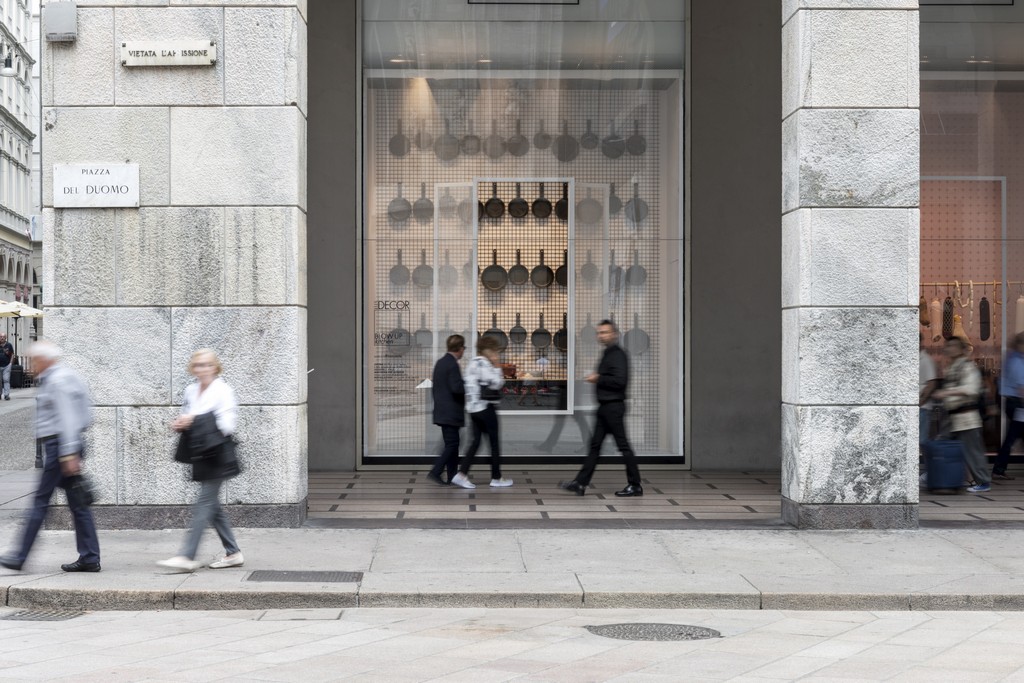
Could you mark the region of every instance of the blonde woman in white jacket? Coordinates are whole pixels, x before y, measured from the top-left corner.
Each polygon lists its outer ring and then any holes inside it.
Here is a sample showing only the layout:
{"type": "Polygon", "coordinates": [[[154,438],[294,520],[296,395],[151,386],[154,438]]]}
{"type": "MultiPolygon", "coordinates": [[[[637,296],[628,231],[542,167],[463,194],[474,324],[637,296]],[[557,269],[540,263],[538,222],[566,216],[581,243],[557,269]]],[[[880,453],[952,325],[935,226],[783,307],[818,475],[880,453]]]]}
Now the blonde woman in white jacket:
{"type": "Polygon", "coordinates": [[[494,338],[483,336],[477,344],[478,355],[471,360],[464,375],[466,403],[466,408],[470,415],[472,426],[472,440],[460,463],[459,471],[451,480],[451,484],[469,489],[476,488],[467,476],[485,432],[488,436],[491,452],[491,487],[507,487],[513,484],[512,480],[503,478],[500,465],[500,445],[498,420],[495,405],[500,402],[504,378],[499,365],[499,344],[494,338]]]}

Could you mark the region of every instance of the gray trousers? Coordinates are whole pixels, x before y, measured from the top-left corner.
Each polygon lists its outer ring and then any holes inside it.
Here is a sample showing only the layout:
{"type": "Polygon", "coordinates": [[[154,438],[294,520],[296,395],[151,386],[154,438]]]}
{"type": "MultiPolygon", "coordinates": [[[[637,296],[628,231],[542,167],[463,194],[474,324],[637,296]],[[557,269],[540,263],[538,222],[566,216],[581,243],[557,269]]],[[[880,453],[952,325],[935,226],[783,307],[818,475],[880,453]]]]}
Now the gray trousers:
{"type": "Polygon", "coordinates": [[[10,384],[11,380],[11,373],[13,365],[12,361],[2,368],[2,397],[5,398],[9,397],[11,388],[10,384]]]}
{"type": "Polygon", "coordinates": [[[951,433],[953,437],[961,442],[965,456],[965,462],[968,472],[976,484],[991,484],[991,477],[985,453],[981,427],[951,433]]]}
{"type": "Polygon", "coordinates": [[[185,542],[179,554],[190,559],[194,559],[197,553],[203,532],[211,523],[216,531],[224,548],[226,556],[240,552],[226,515],[219,502],[219,491],[224,479],[215,479],[200,482],[201,486],[200,496],[194,505],[191,526],[186,536],[185,542]]]}

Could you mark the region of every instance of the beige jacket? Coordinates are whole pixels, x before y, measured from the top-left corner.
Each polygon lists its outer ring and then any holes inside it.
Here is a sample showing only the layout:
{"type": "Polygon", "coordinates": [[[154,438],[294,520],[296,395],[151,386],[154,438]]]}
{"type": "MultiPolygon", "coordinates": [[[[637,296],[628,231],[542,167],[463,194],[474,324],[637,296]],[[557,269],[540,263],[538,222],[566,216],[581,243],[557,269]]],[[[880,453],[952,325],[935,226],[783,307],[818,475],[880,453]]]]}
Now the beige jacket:
{"type": "Polygon", "coordinates": [[[950,412],[951,426],[951,431],[958,432],[982,427],[982,418],[976,407],[982,388],[981,375],[974,363],[967,358],[960,358],[951,365],[946,372],[942,388],[961,390],[967,392],[968,396],[959,396],[947,397],[943,399],[943,406],[950,412]],[[953,412],[962,408],[969,408],[961,412],[953,412]]]}

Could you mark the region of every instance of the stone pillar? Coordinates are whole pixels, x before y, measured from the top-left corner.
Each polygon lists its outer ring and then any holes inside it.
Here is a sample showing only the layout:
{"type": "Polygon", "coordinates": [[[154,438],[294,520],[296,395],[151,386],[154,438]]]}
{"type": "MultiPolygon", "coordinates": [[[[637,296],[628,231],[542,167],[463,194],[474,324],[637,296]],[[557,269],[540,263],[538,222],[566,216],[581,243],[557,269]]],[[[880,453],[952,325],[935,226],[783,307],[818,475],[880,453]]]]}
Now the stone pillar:
{"type": "Polygon", "coordinates": [[[801,528],[912,528],[917,526],[917,291],[919,268],[919,19],[916,0],[783,0],[783,138],[782,425],[782,504],[784,520],[801,528]]]}
{"type": "Polygon", "coordinates": [[[98,5],[79,3],[77,41],[46,44],[43,56],[44,298],[48,336],[64,348],[67,362],[85,373],[98,408],[88,442],[89,466],[99,488],[98,515],[107,526],[154,527],[181,525],[196,492],[185,467],[172,460],[175,437],[166,426],[180,408],[191,351],[204,346],[217,349],[240,404],[238,435],[245,473],[226,484],[222,494],[234,517],[254,526],[298,525],[304,518],[307,492],[306,439],[306,187],[306,2],[281,0],[271,6],[258,0],[173,1],[149,7],[135,0],[113,0],[98,5]],[[141,206],[137,209],[53,209],[53,164],[85,162],[134,162],[140,164],[141,206]],[[217,41],[218,59],[213,67],[124,67],[119,59],[121,41],[207,39],[217,41]]]}

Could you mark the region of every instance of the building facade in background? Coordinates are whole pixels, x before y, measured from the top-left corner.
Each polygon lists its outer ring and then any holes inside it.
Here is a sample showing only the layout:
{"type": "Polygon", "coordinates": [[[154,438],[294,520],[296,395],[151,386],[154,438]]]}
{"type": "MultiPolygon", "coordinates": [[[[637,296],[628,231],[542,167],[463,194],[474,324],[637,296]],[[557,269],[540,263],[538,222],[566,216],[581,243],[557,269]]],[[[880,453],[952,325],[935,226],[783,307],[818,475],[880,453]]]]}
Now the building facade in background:
{"type": "MultiPolygon", "coordinates": [[[[39,116],[37,84],[33,83],[33,72],[37,59],[32,55],[39,43],[33,41],[33,12],[31,4],[22,0],[4,0],[0,9],[0,38],[2,59],[10,58],[10,67],[3,63],[4,72],[0,73],[0,300],[33,304],[36,279],[33,264],[33,240],[31,230],[31,217],[35,212],[32,190],[32,171],[34,141],[37,136],[39,116]]],[[[28,341],[33,337],[34,329],[31,322],[3,320],[0,324],[17,348],[17,354],[21,356],[28,341]]]]}

